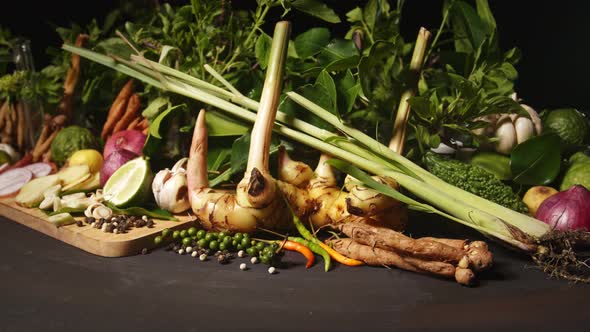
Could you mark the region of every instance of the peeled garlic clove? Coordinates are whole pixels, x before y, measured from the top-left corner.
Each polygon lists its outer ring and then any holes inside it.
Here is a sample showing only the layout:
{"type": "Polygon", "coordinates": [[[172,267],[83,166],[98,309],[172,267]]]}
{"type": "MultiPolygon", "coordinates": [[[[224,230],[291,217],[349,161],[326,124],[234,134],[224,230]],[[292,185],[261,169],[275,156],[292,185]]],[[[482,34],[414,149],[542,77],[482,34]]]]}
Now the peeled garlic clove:
{"type": "Polygon", "coordinates": [[[84,215],[87,217],[91,217],[94,215],[92,215],[94,208],[102,204],[97,202],[89,205],[85,210],[84,215]]]}
{"type": "Polygon", "coordinates": [[[159,195],[163,187],[165,182],[171,177],[172,177],[172,174],[169,169],[166,169],[159,171],[154,178],[154,179],[152,183],[152,191],[154,195],[157,205],[160,206],[159,195]]]}
{"type": "Polygon", "coordinates": [[[514,127],[516,132],[517,144],[519,144],[525,141],[534,136],[535,130],[532,122],[529,118],[520,117],[514,122],[514,127]]]}
{"type": "Polygon", "coordinates": [[[534,126],[535,131],[535,135],[541,135],[542,133],[542,122],[538,114],[533,108],[528,105],[524,104],[520,105],[527,111],[534,126]]]}
{"type": "Polygon", "coordinates": [[[179,213],[185,211],[191,206],[188,197],[188,186],[185,174],[176,174],[169,179],[164,185],[159,194],[160,207],[174,213],[179,213]]]}
{"type": "Polygon", "coordinates": [[[502,121],[497,122],[500,124],[496,127],[495,136],[499,139],[496,143],[496,151],[503,154],[510,154],[513,148],[516,144],[516,132],[513,124],[509,117],[507,117],[502,121]]]}
{"type": "Polygon", "coordinates": [[[101,204],[100,205],[95,207],[92,212],[92,217],[96,218],[94,219],[99,219],[103,218],[107,219],[112,217],[113,214],[111,209],[101,204]]]}

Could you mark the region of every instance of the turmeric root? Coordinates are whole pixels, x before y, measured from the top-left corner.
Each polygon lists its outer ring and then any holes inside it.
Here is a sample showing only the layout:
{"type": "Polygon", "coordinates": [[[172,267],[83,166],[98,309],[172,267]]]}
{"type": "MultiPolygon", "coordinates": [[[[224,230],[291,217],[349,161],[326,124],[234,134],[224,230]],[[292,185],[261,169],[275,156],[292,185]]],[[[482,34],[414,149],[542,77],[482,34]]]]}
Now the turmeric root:
{"type": "Polygon", "coordinates": [[[139,130],[144,130],[148,128],[150,124],[148,119],[147,118],[143,118],[137,125],[136,128],[139,130]]]}
{"type": "Polygon", "coordinates": [[[128,130],[132,130],[136,129],[136,128],[138,124],[141,120],[142,119],[141,116],[137,116],[129,123],[126,129],[128,130]]]}
{"type": "Polygon", "coordinates": [[[108,113],[107,118],[104,125],[101,133],[101,137],[105,140],[111,133],[118,121],[123,115],[127,107],[127,104],[130,98],[133,91],[134,80],[129,80],[123,87],[115,99],[108,113]]]}
{"type": "Polygon", "coordinates": [[[462,270],[469,270],[456,267],[449,263],[434,261],[428,261],[413,257],[409,257],[403,256],[396,252],[376,247],[361,244],[349,238],[344,238],[329,241],[335,250],[348,257],[363,261],[369,265],[382,266],[394,266],[398,268],[414,272],[428,274],[446,278],[454,278],[459,284],[469,285],[473,283],[474,279],[474,274],[462,270]],[[460,272],[456,273],[459,268],[460,272]]]}
{"type": "Polygon", "coordinates": [[[4,128],[6,120],[5,119],[6,114],[8,110],[8,101],[4,101],[2,104],[2,106],[0,108],[0,130],[2,130],[4,128]]]}
{"type": "MultiPolygon", "coordinates": [[[[64,93],[61,101],[57,108],[57,112],[60,114],[64,114],[68,117],[71,115],[73,107],[73,101],[74,91],[78,81],[80,74],[80,56],[72,53],[71,58],[71,64],[66,74],[66,77],[64,83],[64,93]]],[[[79,47],[83,46],[86,41],[88,40],[89,36],[85,34],[79,34],[76,39],[75,45],[79,47]]]]}
{"type": "Polygon", "coordinates": [[[17,145],[20,150],[23,150],[25,147],[25,140],[26,122],[25,118],[24,105],[20,102],[16,104],[17,122],[17,145]]]}
{"type": "Polygon", "coordinates": [[[141,106],[141,102],[140,98],[138,94],[133,94],[130,98],[127,105],[125,112],[121,118],[116,124],[112,132],[113,134],[125,129],[133,119],[135,117],[141,106]]]}
{"type": "Polygon", "coordinates": [[[37,149],[33,151],[32,155],[33,157],[33,161],[36,162],[40,160],[43,155],[44,154],[48,151],[54,138],[56,137],[59,131],[60,130],[55,130],[50,134],[46,140],[39,145],[37,149]]]}
{"type": "Polygon", "coordinates": [[[432,240],[432,238],[425,238],[413,239],[393,230],[380,227],[371,226],[361,222],[347,222],[334,225],[332,227],[345,234],[358,243],[400,253],[402,255],[407,255],[412,257],[430,261],[439,261],[457,264],[467,256],[467,267],[471,268],[476,271],[480,271],[490,267],[493,260],[491,252],[489,251],[485,242],[479,241],[472,242],[460,248],[432,240]]]}

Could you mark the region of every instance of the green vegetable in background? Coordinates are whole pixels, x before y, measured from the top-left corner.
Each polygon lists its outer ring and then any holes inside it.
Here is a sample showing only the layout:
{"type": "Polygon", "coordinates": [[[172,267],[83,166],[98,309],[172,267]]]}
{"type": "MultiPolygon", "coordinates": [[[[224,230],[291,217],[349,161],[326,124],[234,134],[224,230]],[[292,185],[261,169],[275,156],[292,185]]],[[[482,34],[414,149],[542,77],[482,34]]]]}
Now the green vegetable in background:
{"type": "Polygon", "coordinates": [[[61,166],[65,163],[72,153],[79,150],[86,149],[97,149],[98,145],[97,140],[94,136],[88,129],[73,125],[60,130],[51,144],[51,155],[53,160],[60,166],[61,166]]]}
{"type": "Polygon", "coordinates": [[[590,190],[590,157],[582,152],[579,152],[571,156],[569,160],[570,166],[566,171],[560,186],[560,190],[563,191],[568,189],[574,185],[578,184],[583,186],[590,190]]]}
{"type": "Polygon", "coordinates": [[[429,152],[424,158],[427,169],[432,173],[446,182],[462,189],[516,211],[524,214],[528,214],[528,209],[519,196],[513,192],[511,188],[503,183],[494,175],[477,166],[466,164],[462,162],[437,155],[429,152]]]}
{"type": "Polygon", "coordinates": [[[550,111],[543,119],[543,127],[545,131],[550,131],[556,133],[561,139],[565,146],[565,149],[570,151],[582,145],[587,136],[590,134],[590,125],[584,114],[573,108],[564,108],[550,111]]]}
{"type": "Polygon", "coordinates": [[[510,158],[500,154],[492,152],[479,152],[472,157],[469,162],[471,164],[479,167],[495,175],[498,179],[503,180],[508,180],[512,179],[512,175],[510,167],[510,158]]]}

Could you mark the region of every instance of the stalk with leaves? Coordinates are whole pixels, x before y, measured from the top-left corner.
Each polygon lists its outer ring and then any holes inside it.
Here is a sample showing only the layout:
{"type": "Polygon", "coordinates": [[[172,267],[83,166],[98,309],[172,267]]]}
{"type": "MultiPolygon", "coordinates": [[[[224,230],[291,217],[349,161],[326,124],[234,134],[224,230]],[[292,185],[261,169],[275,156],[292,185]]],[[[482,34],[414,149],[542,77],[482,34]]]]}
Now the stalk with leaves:
{"type": "Polygon", "coordinates": [[[274,179],[269,172],[269,157],[270,139],[282,84],[282,77],[287,49],[290,26],[289,22],[279,22],[276,26],[272,45],[271,64],[267,71],[259,112],[254,123],[247,167],[243,178],[240,182],[235,193],[221,192],[208,187],[207,168],[207,133],[205,119],[205,110],[201,111],[196,121],[187,169],[187,178],[190,203],[193,211],[205,227],[209,229],[245,232],[252,232],[258,227],[283,229],[288,228],[287,210],[274,179]]]}

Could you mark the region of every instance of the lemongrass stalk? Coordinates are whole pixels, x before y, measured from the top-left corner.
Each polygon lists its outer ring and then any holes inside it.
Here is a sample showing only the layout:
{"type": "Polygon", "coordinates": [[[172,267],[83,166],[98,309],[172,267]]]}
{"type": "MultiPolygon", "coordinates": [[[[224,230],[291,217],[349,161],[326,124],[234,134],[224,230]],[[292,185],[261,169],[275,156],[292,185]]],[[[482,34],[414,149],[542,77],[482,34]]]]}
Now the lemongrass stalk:
{"type": "Polygon", "coordinates": [[[246,170],[247,173],[251,172],[253,168],[257,167],[268,171],[269,167],[269,157],[268,152],[270,148],[271,135],[280,98],[287,52],[290,29],[290,22],[283,21],[276,24],[273,36],[269,58],[269,64],[266,71],[266,75],[263,87],[258,115],[261,118],[256,121],[252,130],[252,137],[250,145],[250,154],[255,156],[255,158],[249,158],[246,170]],[[264,151],[268,153],[258,153],[255,151],[264,151]]]}
{"type": "Polygon", "coordinates": [[[410,73],[415,80],[411,82],[411,86],[406,89],[401,96],[397,111],[393,129],[393,134],[389,144],[389,148],[394,151],[401,154],[404,148],[405,142],[407,122],[408,122],[410,111],[410,106],[408,100],[414,96],[416,92],[416,87],[420,74],[427,45],[430,38],[430,32],[423,27],[421,27],[419,31],[410,63],[409,67],[410,73]]]}
{"type": "MultiPolygon", "coordinates": [[[[463,190],[445,182],[414,163],[401,155],[396,153],[384,145],[358,130],[347,126],[340,121],[336,116],[302,96],[294,92],[288,92],[286,95],[298,104],[310,111],[344,133],[354,138],[374,152],[401,165],[415,173],[419,177],[426,183],[436,186],[446,193],[463,201],[468,202],[479,209],[504,220],[510,224],[524,231],[528,234],[536,237],[540,237],[546,234],[550,231],[550,227],[536,219],[504,207],[500,205],[463,190]]],[[[352,146],[348,146],[352,149],[359,150],[352,146]]]]}
{"type": "Polygon", "coordinates": [[[214,92],[217,92],[217,96],[236,103],[253,110],[258,110],[259,106],[258,102],[246,97],[240,93],[239,95],[231,91],[237,91],[233,85],[225,80],[221,81],[220,79],[221,75],[211,67],[206,65],[205,69],[215,78],[219,80],[223,85],[227,87],[230,91],[225,90],[215,85],[192,76],[156,62],[142,58],[136,55],[132,55],[131,58],[134,62],[140,65],[157,71],[163,74],[171,77],[178,78],[193,86],[214,92]]]}
{"type": "MultiPolygon", "coordinates": [[[[147,59],[141,56],[135,55],[131,55],[131,61],[134,63],[142,66],[153,72],[155,70],[162,74],[174,77],[182,80],[192,85],[208,91],[215,95],[229,100],[234,97],[233,93],[225,90],[222,88],[208,82],[199,79],[195,77],[156,62],[147,59]]],[[[129,63],[127,59],[125,62],[129,63]]]]}
{"type": "Polygon", "coordinates": [[[215,72],[214,68],[207,64],[205,64],[204,67],[206,71],[225,86],[233,95],[241,97],[244,97],[242,93],[239,91],[228,81],[220,74],[216,71],[215,72]]]}

